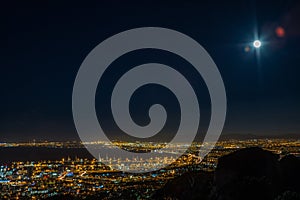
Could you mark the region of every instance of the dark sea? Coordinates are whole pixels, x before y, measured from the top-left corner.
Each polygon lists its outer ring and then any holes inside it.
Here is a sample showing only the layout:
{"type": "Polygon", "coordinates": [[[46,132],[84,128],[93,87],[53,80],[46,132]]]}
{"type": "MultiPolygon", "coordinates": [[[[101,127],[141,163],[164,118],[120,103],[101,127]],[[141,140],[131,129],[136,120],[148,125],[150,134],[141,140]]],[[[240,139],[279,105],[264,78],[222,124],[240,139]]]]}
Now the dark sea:
{"type": "Polygon", "coordinates": [[[1,147],[0,150],[0,164],[6,164],[10,163],[14,161],[31,161],[52,160],[60,160],[63,158],[68,158],[68,157],[72,158],[72,159],[76,157],[81,158],[86,158],[91,159],[94,157],[84,148],[58,148],[36,147],[1,147]]]}

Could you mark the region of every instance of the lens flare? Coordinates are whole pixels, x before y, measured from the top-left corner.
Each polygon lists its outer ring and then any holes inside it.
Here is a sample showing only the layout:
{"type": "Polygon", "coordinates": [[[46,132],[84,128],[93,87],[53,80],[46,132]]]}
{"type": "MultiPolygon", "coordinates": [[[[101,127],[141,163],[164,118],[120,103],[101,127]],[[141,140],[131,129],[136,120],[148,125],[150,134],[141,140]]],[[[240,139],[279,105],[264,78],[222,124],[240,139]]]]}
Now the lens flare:
{"type": "Polygon", "coordinates": [[[253,42],[253,46],[256,48],[260,48],[261,46],[261,41],[260,40],[256,40],[253,42]]]}

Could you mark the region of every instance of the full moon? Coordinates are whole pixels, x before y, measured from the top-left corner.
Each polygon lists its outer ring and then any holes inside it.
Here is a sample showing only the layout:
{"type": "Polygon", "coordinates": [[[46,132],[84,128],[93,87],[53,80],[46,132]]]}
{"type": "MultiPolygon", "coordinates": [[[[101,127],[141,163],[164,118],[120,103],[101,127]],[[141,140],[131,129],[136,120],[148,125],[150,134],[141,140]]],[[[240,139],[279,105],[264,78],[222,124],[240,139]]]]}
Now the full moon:
{"type": "Polygon", "coordinates": [[[256,40],[253,42],[253,46],[256,48],[260,48],[261,46],[261,41],[260,40],[256,40]]]}

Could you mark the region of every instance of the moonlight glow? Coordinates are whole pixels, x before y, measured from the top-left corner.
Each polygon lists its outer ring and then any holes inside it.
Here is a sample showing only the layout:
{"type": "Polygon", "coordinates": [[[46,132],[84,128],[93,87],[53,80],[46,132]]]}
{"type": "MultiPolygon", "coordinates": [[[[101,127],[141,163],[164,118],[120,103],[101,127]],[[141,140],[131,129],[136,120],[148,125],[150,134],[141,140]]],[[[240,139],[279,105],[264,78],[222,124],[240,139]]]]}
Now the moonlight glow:
{"type": "Polygon", "coordinates": [[[253,42],[253,46],[256,48],[260,48],[261,46],[261,41],[260,40],[256,40],[253,42]]]}

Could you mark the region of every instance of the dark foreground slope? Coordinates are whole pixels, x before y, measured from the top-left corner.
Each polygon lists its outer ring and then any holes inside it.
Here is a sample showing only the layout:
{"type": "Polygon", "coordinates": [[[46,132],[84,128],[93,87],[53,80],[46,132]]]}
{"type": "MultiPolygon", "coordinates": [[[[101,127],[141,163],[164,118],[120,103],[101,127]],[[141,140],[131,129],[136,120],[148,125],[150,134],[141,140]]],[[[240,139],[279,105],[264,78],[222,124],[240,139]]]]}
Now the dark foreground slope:
{"type": "Polygon", "coordinates": [[[198,174],[188,173],[183,175],[166,184],[165,187],[158,191],[153,197],[156,199],[192,199],[215,200],[290,200],[300,200],[300,160],[294,156],[289,155],[279,160],[278,156],[268,151],[263,150],[259,148],[250,148],[240,150],[219,159],[218,166],[214,174],[204,173],[196,173],[198,174]]]}
{"type": "MultiPolygon", "coordinates": [[[[189,172],[168,182],[164,187],[154,193],[151,199],[166,199],[170,200],[175,199],[191,200],[195,199],[206,200],[300,200],[300,160],[294,156],[289,155],[279,160],[279,156],[259,148],[247,148],[234,152],[219,159],[217,168],[215,172],[189,172]]],[[[129,191],[120,191],[120,194],[116,197],[105,195],[104,193],[88,197],[85,199],[138,199],[135,195],[136,191],[129,191]]],[[[67,195],[68,196],[56,196],[51,199],[77,199],[67,195]]]]}

